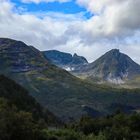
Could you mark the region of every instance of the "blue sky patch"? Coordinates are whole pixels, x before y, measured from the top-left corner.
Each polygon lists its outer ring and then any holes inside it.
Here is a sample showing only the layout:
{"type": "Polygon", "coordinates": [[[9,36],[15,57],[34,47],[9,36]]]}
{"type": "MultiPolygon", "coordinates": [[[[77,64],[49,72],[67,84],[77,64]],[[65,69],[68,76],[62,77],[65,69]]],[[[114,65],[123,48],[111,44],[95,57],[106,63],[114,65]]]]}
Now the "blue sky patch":
{"type": "Polygon", "coordinates": [[[91,13],[87,12],[85,8],[81,7],[78,5],[77,5],[75,1],[68,2],[62,3],[57,2],[53,2],[45,3],[47,2],[42,2],[38,4],[32,3],[22,3],[21,1],[17,0],[10,0],[14,3],[15,3],[17,8],[21,7],[27,10],[25,11],[28,12],[45,12],[43,13],[47,12],[45,13],[50,12],[54,12],[68,14],[76,14],[81,12],[85,13],[85,18],[89,19],[92,15],[91,13]]]}

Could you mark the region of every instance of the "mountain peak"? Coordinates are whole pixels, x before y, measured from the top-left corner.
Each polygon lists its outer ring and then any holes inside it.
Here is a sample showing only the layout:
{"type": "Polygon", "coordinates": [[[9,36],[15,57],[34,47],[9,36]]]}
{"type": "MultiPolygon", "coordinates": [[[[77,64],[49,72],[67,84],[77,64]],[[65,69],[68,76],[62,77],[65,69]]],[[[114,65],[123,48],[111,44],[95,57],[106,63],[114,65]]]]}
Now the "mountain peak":
{"type": "Polygon", "coordinates": [[[77,53],[74,53],[73,57],[78,57],[77,53]]]}
{"type": "Polygon", "coordinates": [[[119,53],[120,53],[120,50],[118,49],[113,49],[108,52],[119,53]]]}
{"type": "Polygon", "coordinates": [[[89,64],[82,68],[79,69],[80,73],[87,73],[87,76],[93,79],[96,77],[97,78],[101,79],[101,81],[106,81],[117,84],[124,83],[125,80],[130,79],[135,76],[139,74],[140,74],[140,66],[136,63],[128,56],[120,52],[119,49],[113,49],[106,53],[94,62],[89,64]]]}
{"type": "Polygon", "coordinates": [[[43,56],[40,52],[40,51],[31,46],[26,45],[24,42],[20,41],[18,41],[6,38],[0,38],[0,52],[1,62],[0,60],[1,65],[1,69],[3,72],[5,68],[6,70],[5,64],[9,63],[10,69],[7,68],[7,73],[8,71],[16,73],[27,72],[34,70],[38,70],[46,68],[46,66],[48,62],[43,56]]]}
{"type": "Polygon", "coordinates": [[[109,51],[105,54],[112,56],[115,56],[116,57],[120,55],[121,53],[119,49],[113,49],[109,51]]]}

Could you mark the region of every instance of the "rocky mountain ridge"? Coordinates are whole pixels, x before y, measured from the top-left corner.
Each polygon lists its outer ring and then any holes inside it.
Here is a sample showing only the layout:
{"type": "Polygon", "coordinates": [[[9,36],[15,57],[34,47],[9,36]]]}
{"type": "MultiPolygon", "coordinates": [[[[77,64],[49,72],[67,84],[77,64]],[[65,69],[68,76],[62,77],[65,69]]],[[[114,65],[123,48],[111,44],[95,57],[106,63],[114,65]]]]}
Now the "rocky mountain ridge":
{"type": "Polygon", "coordinates": [[[88,61],[82,56],[78,56],[75,52],[73,55],[69,53],[62,52],[55,50],[48,50],[50,51],[45,51],[44,50],[43,55],[54,64],[68,71],[72,71],[76,69],[78,69],[76,68],[82,65],[88,64],[88,61]]]}

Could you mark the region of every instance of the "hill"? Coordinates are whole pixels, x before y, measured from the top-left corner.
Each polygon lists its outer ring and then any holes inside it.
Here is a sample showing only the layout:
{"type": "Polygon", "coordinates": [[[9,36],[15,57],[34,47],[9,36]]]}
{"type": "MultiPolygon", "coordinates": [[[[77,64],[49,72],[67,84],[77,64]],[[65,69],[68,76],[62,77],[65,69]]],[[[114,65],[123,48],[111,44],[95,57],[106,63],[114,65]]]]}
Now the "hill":
{"type": "Polygon", "coordinates": [[[76,119],[86,114],[92,114],[92,116],[99,114],[103,115],[114,112],[117,107],[120,103],[122,106],[132,106],[128,108],[134,108],[130,111],[132,111],[140,107],[140,90],[115,89],[105,86],[94,84],[81,79],[77,78],[66,71],[53,65],[43,56],[41,52],[33,47],[27,45],[23,42],[9,39],[1,38],[0,41],[0,73],[5,75],[11,78],[28,90],[31,95],[44,107],[46,107],[57,116],[64,120],[68,120],[70,118],[74,118],[76,119]],[[114,102],[116,104],[115,108],[113,112],[111,107],[114,102]]]}

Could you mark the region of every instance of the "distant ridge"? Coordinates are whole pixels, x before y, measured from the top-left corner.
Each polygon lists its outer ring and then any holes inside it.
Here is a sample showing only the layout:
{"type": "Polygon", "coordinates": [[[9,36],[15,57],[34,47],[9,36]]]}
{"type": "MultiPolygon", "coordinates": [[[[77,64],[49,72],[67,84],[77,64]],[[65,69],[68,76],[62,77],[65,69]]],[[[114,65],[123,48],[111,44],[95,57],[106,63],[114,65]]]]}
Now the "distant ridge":
{"type": "Polygon", "coordinates": [[[48,50],[50,51],[45,51],[44,50],[43,55],[48,59],[54,64],[62,68],[68,70],[66,71],[70,71],[74,70],[79,66],[86,64],[88,64],[88,61],[83,56],[79,56],[75,53],[76,54],[72,55],[69,53],[62,52],[55,50],[48,50]]]}

